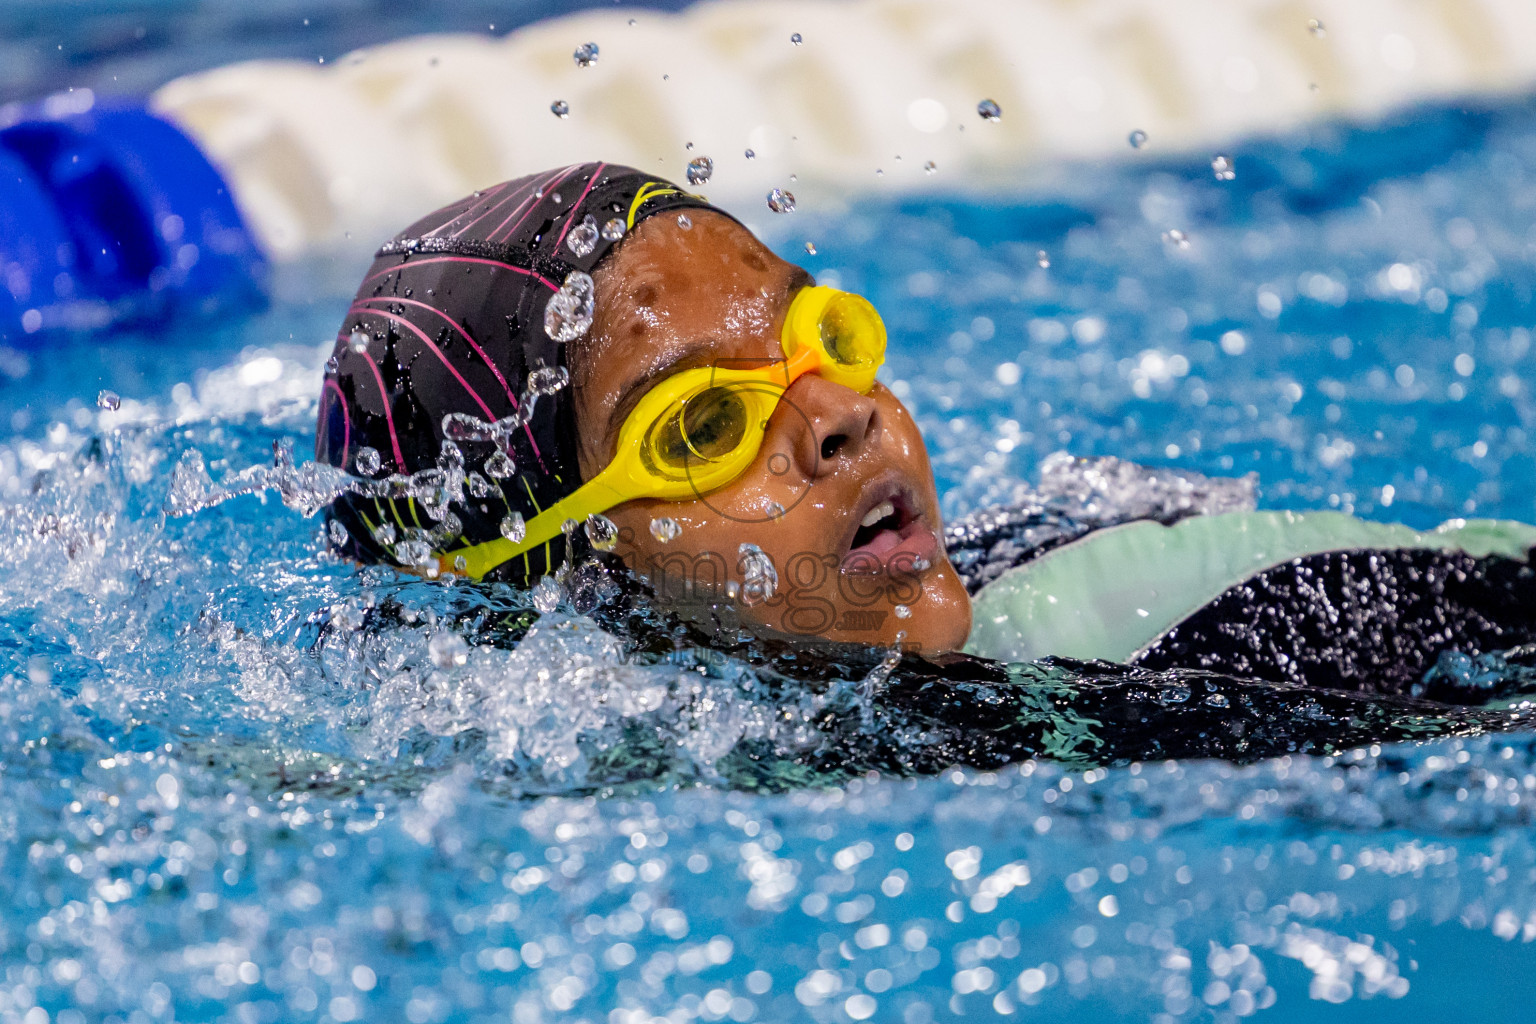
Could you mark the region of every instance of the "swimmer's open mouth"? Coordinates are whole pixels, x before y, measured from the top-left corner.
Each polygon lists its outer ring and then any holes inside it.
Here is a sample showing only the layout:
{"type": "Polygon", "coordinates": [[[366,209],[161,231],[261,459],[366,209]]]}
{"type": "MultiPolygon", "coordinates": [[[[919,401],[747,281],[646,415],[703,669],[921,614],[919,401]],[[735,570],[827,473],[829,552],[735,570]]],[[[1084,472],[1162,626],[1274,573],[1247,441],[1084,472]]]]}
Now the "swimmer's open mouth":
{"type": "Polygon", "coordinates": [[[859,520],[842,563],[845,570],[869,572],[899,561],[904,569],[922,568],[924,563],[932,563],[937,539],[918,511],[913,496],[900,486],[886,486],[872,495],[859,520]]]}

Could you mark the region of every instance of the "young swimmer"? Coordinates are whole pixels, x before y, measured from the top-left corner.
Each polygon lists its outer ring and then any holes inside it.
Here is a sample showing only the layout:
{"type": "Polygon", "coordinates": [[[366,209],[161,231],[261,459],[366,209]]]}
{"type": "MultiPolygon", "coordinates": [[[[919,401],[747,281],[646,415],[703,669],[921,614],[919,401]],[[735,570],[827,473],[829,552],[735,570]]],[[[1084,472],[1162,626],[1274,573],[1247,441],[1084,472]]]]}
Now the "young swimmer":
{"type": "MultiPolygon", "coordinates": [[[[612,554],[651,580],[664,603],[695,618],[733,617],[758,631],[887,645],[902,631],[909,644],[932,653],[959,649],[970,627],[969,597],[943,551],[934,481],[919,432],[908,411],[873,377],[884,355],[885,327],[865,299],[814,284],[804,271],[780,259],[735,220],[672,184],[620,166],[589,164],[505,183],[420,220],[381,250],[345,320],[320,409],[316,458],[366,476],[417,472],[439,464],[447,417],[472,417],[471,431],[517,412],[524,379],[539,370],[568,370],[570,385],[538,399],[532,419],[504,441],[458,441],[467,475],[465,500],[451,505],[457,531],[433,543],[443,571],[528,584],[560,567],[570,546],[561,528],[570,520],[578,547],[608,520],[618,528],[612,554]],[[595,310],[568,322],[548,308],[575,297],[588,271],[595,277],[595,310]]],[[[398,546],[416,531],[435,527],[415,503],[346,496],[330,512],[346,531],[345,553],[364,561],[403,560],[398,546]]]]}
{"type": "Polygon", "coordinates": [[[1536,641],[1536,581],[1526,561],[1536,530],[1516,524],[1471,524],[1426,534],[1331,514],[1239,513],[1191,518],[1177,508],[1150,511],[1137,523],[1067,522],[1040,509],[985,512],[944,532],[923,440],[908,410],[874,378],[886,346],[884,326],[867,300],[816,284],[703,198],[630,168],[596,162],[531,176],[478,193],[418,221],[381,249],[347,314],[322,394],[316,458],[372,478],[463,466],[463,490],[441,506],[344,494],[329,510],[347,556],[530,586],[591,547],[647,580],[659,605],[707,630],[742,626],[762,636],[905,646],[931,656],[959,650],[1012,661],[1056,654],[1166,667],[1198,667],[1318,686],[1409,692],[1442,651],[1484,652],[1536,641]],[[531,412],[521,404],[530,378],[538,394],[531,412]]]}

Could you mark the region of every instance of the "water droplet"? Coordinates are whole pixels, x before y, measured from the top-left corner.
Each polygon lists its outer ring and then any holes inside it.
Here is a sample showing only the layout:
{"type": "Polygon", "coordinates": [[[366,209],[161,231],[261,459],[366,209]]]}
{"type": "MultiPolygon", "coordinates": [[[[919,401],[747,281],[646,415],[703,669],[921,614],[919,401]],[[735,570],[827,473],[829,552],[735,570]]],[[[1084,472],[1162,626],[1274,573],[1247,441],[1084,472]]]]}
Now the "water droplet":
{"type": "Polygon", "coordinates": [[[686,141],[685,144],[685,151],[689,151],[691,152],[694,148],[694,143],[691,141],[686,141]]]}
{"type": "Polygon", "coordinates": [[[381,469],[382,460],[379,452],[372,447],[364,446],[358,449],[354,457],[354,468],[357,473],[370,477],[376,475],[381,469]]]}
{"type": "Polygon", "coordinates": [[[1189,249],[1190,242],[1186,233],[1179,229],[1174,228],[1166,231],[1161,235],[1164,242],[1172,247],[1181,250],[1189,249]]]}
{"type": "Polygon", "coordinates": [[[1226,154],[1216,154],[1211,161],[1212,172],[1218,181],[1230,181],[1236,177],[1234,160],[1226,154]]]}
{"type": "Polygon", "coordinates": [[[798,46],[802,44],[803,40],[801,33],[796,32],[790,36],[790,40],[793,45],[798,46]]]}
{"type": "Polygon", "coordinates": [[[1206,697],[1205,702],[1207,705],[1215,707],[1228,707],[1230,703],[1226,695],[1219,693],[1211,693],[1206,697]]]}
{"type": "Polygon", "coordinates": [[[995,122],[1001,119],[1001,108],[993,99],[982,99],[977,106],[977,113],[983,120],[995,122]]]}
{"type": "Polygon", "coordinates": [[[599,53],[599,46],[594,42],[587,42],[578,46],[573,53],[573,59],[576,65],[581,68],[590,67],[598,61],[599,53]]]}
{"type": "Polygon", "coordinates": [[[692,219],[686,214],[679,214],[676,219],[677,224],[683,229],[686,230],[691,229],[692,225],[692,219]]]}
{"type": "MultiPolygon", "coordinates": [[[[436,570],[436,559],[430,542],[423,539],[409,539],[397,543],[394,548],[393,556],[400,565],[420,568],[430,567],[436,570]]],[[[435,571],[428,574],[435,575],[435,571]]]]}
{"type": "Polygon", "coordinates": [[[117,411],[121,405],[121,400],[118,394],[109,390],[102,390],[98,392],[96,400],[97,407],[104,410],[113,411],[117,411]]]}
{"type": "Polygon", "coordinates": [[[370,339],[368,334],[360,329],[352,330],[349,336],[348,343],[349,347],[353,353],[361,354],[367,351],[370,339]]]}
{"type": "Polygon", "coordinates": [[[744,542],[739,547],[739,567],[743,577],[739,594],[741,602],[750,606],[764,602],[773,597],[779,584],[779,577],[771,559],[758,545],[744,542]]]}
{"type": "Polygon", "coordinates": [[[767,194],[767,205],[772,212],[784,214],[793,212],[795,208],[795,196],[790,192],[779,188],[775,188],[767,194]]]}
{"type": "Polygon", "coordinates": [[[515,461],[504,451],[497,451],[486,460],[483,467],[485,474],[495,479],[507,479],[516,473],[515,461]]]}
{"type": "Polygon", "coordinates": [[[528,389],[535,394],[545,396],[555,395],[569,384],[569,372],[564,366],[548,367],[541,366],[529,373],[527,383],[528,389]]]}
{"type": "Polygon", "coordinates": [[[348,532],[341,522],[335,519],[330,519],[327,524],[327,531],[331,544],[338,548],[344,547],[349,539],[348,532]]]}
{"type": "Polygon", "coordinates": [[[784,516],[786,511],[784,507],[776,501],[770,500],[766,505],[765,510],[770,519],[776,520],[784,516]]]}
{"type": "Polygon", "coordinates": [[[616,242],[624,236],[626,230],[624,220],[617,218],[612,218],[602,226],[601,236],[605,241],[616,242]]]}
{"type": "Polygon", "coordinates": [[[551,104],[550,109],[553,114],[559,118],[563,119],[568,117],[569,113],[569,104],[564,100],[556,100],[551,104]]]}
{"type": "Polygon", "coordinates": [[[681,534],[682,528],[676,521],[669,517],[658,517],[652,519],[649,526],[650,532],[657,541],[664,544],[669,543],[681,534]]]}
{"type": "Polygon", "coordinates": [[[1048,269],[1051,265],[1051,261],[1047,252],[1043,249],[1037,251],[1036,257],[1036,261],[1039,267],[1043,269],[1048,269]]]}
{"type": "Polygon", "coordinates": [[[327,373],[333,375],[337,374],[339,370],[339,360],[336,355],[332,355],[327,360],[325,367],[327,373]]]}
{"type": "Polygon", "coordinates": [[[377,543],[387,546],[393,544],[396,540],[398,535],[395,526],[391,523],[385,522],[374,528],[372,532],[372,536],[377,543]]]}
{"type": "Polygon", "coordinates": [[[526,535],[526,525],[523,517],[520,513],[512,512],[501,521],[499,526],[502,536],[514,543],[520,543],[526,535]]]}
{"type": "Polygon", "coordinates": [[[536,610],[543,614],[553,613],[558,607],[560,600],[560,590],[557,583],[549,577],[543,577],[532,589],[532,602],[536,610]]]}
{"type": "Polygon", "coordinates": [[[599,238],[599,229],[594,216],[587,215],[580,224],[573,227],[566,237],[567,248],[578,258],[585,258],[593,252],[599,238]]]}
{"type": "Polygon", "coordinates": [[[457,555],[453,561],[453,567],[455,572],[461,574],[467,574],[468,566],[467,558],[462,555],[457,555]]]}
{"type": "Polygon", "coordinates": [[[923,165],[923,168],[926,174],[931,175],[935,173],[937,169],[937,165],[934,161],[930,160],[923,165]]]}
{"type": "Polygon", "coordinates": [[[585,533],[593,548],[599,551],[612,551],[618,543],[618,527],[606,517],[599,514],[588,515],[585,525],[585,533]]]}
{"type": "Polygon", "coordinates": [[[749,148],[744,151],[744,155],[747,160],[751,160],[755,158],[755,150],[749,148]]]}
{"type": "Polygon", "coordinates": [[[446,669],[463,665],[467,662],[468,646],[464,639],[455,633],[447,632],[439,632],[432,635],[428,643],[428,651],[433,664],[442,669],[446,669]]]}
{"type": "Polygon", "coordinates": [[[687,165],[686,172],[687,182],[692,185],[699,185],[708,182],[712,176],[714,168],[712,158],[705,156],[699,156],[690,161],[687,165]]]}
{"type": "Polygon", "coordinates": [[[493,493],[493,486],[479,473],[472,472],[466,475],[465,482],[466,488],[473,497],[480,498],[486,497],[493,493]]]}
{"type": "Polygon", "coordinates": [[[474,442],[492,441],[497,437],[495,425],[468,413],[449,413],[444,416],[442,422],[442,430],[445,437],[453,441],[474,442]]]}
{"type": "Polygon", "coordinates": [[[913,571],[920,573],[928,570],[933,564],[925,558],[920,557],[913,560],[912,567],[913,571]]]}
{"type": "Polygon", "coordinates": [[[563,343],[572,341],[584,335],[591,326],[593,316],[595,288],[591,276],[581,271],[573,271],[566,276],[562,286],[548,301],[545,308],[544,327],[547,335],[555,341],[563,343]]]}
{"type": "Polygon", "coordinates": [[[1139,149],[1146,145],[1148,138],[1147,132],[1138,129],[1130,132],[1128,139],[1130,146],[1134,149],[1139,149]]]}
{"type": "Polygon", "coordinates": [[[901,604],[897,604],[893,610],[896,618],[905,620],[911,617],[911,610],[907,605],[901,604]]]}
{"type": "Polygon", "coordinates": [[[1308,31],[1316,37],[1321,38],[1325,37],[1327,31],[1325,25],[1319,20],[1314,18],[1308,20],[1307,25],[1308,31]]]}
{"type": "Polygon", "coordinates": [[[818,251],[816,245],[810,241],[804,242],[804,248],[807,254],[812,255],[816,255],[818,251]]]}

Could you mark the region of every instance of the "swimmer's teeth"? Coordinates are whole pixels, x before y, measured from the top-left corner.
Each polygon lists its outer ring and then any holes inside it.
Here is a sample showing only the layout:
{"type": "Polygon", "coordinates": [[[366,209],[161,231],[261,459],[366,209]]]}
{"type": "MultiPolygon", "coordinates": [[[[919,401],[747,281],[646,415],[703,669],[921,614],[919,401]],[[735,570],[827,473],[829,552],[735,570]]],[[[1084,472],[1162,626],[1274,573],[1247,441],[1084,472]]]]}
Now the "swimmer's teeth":
{"type": "Polygon", "coordinates": [[[891,501],[886,501],[872,509],[861,521],[862,527],[871,527],[884,518],[894,514],[894,506],[891,501]]]}

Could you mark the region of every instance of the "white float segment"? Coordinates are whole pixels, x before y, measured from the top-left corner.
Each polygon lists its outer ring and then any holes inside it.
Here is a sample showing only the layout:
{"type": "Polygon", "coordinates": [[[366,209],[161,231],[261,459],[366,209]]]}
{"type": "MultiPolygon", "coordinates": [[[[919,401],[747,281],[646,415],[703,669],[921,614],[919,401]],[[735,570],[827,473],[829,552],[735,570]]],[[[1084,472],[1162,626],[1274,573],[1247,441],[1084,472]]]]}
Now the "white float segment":
{"type": "Polygon", "coordinates": [[[1371,116],[1418,100],[1527,90],[1536,80],[1536,7],[1531,0],[1262,0],[715,0],[674,15],[641,9],[590,11],[527,26],[505,36],[423,36],[374,47],[323,66],[289,61],[247,62],[177,79],[156,92],[152,106],[187,130],[226,173],[258,237],[276,258],[374,244],[414,217],[481,186],[558,164],[608,158],[679,179],[692,155],[713,157],[716,177],[702,191],[750,221],[768,217],[762,198],[775,185],[796,191],[802,209],[824,207],[857,193],[1018,188],[1044,161],[1136,157],[1125,140],[1137,128],[1148,133],[1147,153],[1206,149],[1324,115],[1371,116]],[[571,52],[587,40],[600,44],[600,60],[578,69],[571,52]],[[975,107],[985,97],[1002,105],[1002,120],[984,123],[975,107]],[[549,111],[557,98],[571,105],[566,120],[549,111]]]}

